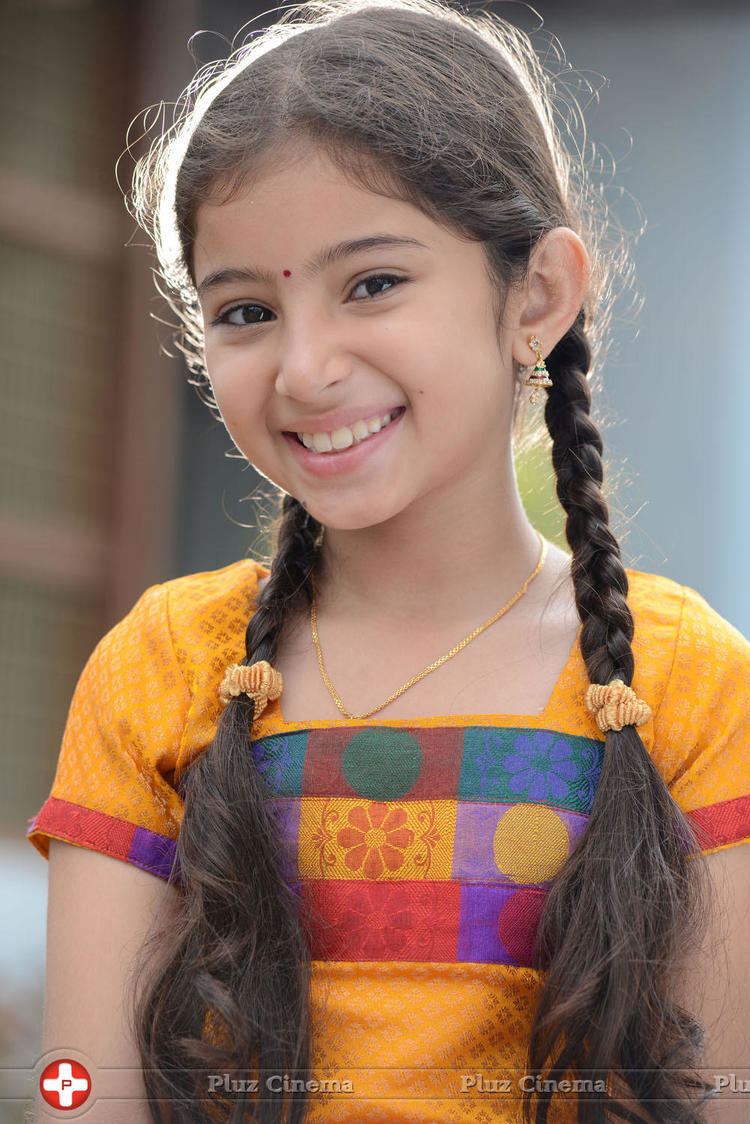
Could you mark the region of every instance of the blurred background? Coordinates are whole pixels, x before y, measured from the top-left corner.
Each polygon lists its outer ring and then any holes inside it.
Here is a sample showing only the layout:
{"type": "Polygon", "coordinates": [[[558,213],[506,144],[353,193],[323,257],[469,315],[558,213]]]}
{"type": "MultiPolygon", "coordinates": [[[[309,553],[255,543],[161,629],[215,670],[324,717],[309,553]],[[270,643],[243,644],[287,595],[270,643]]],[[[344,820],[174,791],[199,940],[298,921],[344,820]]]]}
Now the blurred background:
{"type": "MultiPolygon", "coordinates": [[[[229,0],[68,0],[0,5],[0,333],[2,338],[2,416],[0,421],[0,680],[5,781],[0,789],[0,1124],[24,1119],[19,1086],[40,1055],[47,864],[23,837],[28,821],[50,790],[68,704],[82,666],[101,636],[128,611],[146,586],[194,571],[218,568],[253,552],[259,518],[252,497],[259,481],[189,384],[164,321],[175,319],[154,289],[144,237],[127,214],[115,179],[129,124],[150,104],[172,103],[202,63],[226,55],[239,27],[265,11],[265,5],[229,0]]],[[[606,195],[616,221],[635,234],[644,218],[646,230],[633,250],[643,308],[616,310],[603,394],[613,422],[604,432],[608,467],[620,482],[611,507],[626,566],[661,573],[697,589],[745,635],[750,628],[743,558],[750,546],[745,483],[750,478],[750,379],[739,346],[744,342],[750,287],[750,10],[746,3],[536,1],[544,30],[535,39],[541,55],[558,36],[573,71],[583,74],[597,92],[580,100],[589,132],[616,184],[606,195]]],[[[550,538],[566,546],[549,463],[538,459],[517,466],[530,518],[550,538]]],[[[541,22],[532,8],[509,2],[484,5],[533,34],[541,22]]],[[[133,162],[126,155],[118,174],[128,187],[133,162]]]]}

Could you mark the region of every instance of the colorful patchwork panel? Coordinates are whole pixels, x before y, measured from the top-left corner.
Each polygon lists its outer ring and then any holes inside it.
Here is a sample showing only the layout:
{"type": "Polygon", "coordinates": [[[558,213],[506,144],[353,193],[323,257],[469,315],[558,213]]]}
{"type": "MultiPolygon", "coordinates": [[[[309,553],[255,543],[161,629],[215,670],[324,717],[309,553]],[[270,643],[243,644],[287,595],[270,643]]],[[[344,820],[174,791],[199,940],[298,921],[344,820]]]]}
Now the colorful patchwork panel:
{"type": "Polygon", "coordinates": [[[604,742],[550,730],[480,726],[398,728],[373,726],[317,728],[266,736],[252,742],[253,758],[266,783],[286,850],[285,861],[305,905],[313,958],[321,960],[417,960],[493,963],[535,967],[534,939],[546,892],[586,827],[601,769],[604,742]]]}

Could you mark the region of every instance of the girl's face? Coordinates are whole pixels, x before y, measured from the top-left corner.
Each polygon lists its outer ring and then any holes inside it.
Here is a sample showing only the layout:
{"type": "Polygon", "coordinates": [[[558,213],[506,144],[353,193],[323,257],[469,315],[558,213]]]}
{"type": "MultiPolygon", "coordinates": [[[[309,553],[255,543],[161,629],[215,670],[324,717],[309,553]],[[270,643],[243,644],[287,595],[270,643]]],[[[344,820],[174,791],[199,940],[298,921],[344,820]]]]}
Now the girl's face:
{"type": "Polygon", "coordinates": [[[447,511],[440,498],[486,500],[483,490],[507,479],[514,382],[511,343],[499,340],[493,312],[494,293],[481,245],[455,237],[409,204],[353,186],[320,151],[314,150],[253,182],[240,197],[225,205],[202,204],[197,213],[194,266],[204,319],[206,364],[216,401],[234,444],[262,475],[303,502],[311,514],[328,528],[361,529],[398,517],[414,505],[434,505],[435,515],[447,511]],[[369,432],[362,424],[398,409],[402,416],[344,451],[318,452],[304,448],[293,434],[335,434],[334,445],[369,432]],[[348,246],[374,237],[394,240],[389,244],[348,246]]]}

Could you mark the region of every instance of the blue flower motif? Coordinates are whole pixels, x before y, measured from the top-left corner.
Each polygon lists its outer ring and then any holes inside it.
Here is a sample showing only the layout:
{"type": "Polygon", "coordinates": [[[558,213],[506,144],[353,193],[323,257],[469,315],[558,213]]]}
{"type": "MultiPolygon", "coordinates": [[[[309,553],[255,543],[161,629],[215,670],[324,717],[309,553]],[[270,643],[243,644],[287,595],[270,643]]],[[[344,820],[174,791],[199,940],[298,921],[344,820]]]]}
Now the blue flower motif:
{"type": "Polygon", "coordinates": [[[292,761],[292,754],[288,738],[283,736],[274,736],[258,740],[252,744],[253,755],[256,766],[269,787],[274,792],[281,793],[285,791],[284,783],[287,771],[292,761]]]}
{"type": "Polygon", "coordinates": [[[573,756],[573,746],[555,731],[538,730],[519,735],[513,742],[514,751],[504,758],[503,767],[509,775],[508,787],[515,793],[524,793],[532,800],[563,799],[569,795],[570,783],[579,777],[579,768],[573,756]]]}
{"type": "Polygon", "coordinates": [[[585,789],[585,794],[580,797],[585,811],[589,812],[592,807],[602,767],[602,745],[597,746],[587,745],[583,747],[580,765],[579,782],[585,789]]]}

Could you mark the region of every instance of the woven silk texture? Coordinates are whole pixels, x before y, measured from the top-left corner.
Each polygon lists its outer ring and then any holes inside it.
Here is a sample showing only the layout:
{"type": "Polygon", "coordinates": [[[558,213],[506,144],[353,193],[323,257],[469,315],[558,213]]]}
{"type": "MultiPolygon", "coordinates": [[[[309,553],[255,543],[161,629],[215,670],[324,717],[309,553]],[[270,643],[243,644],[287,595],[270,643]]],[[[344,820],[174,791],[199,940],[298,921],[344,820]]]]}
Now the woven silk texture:
{"type": "MultiPolygon", "coordinates": [[[[552,880],[586,830],[602,765],[604,737],[583,701],[589,682],[577,642],[545,710],[538,715],[465,714],[413,719],[344,719],[287,723],[282,698],[267,704],[247,749],[262,774],[285,841],[283,862],[303,908],[312,954],[313,1076],[322,1086],[311,1098],[310,1121],[521,1122],[520,1091],[530,1027],[545,973],[533,954],[537,921],[552,880]]],[[[172,871],[182,815],[180,772],[211,743],[223,708],[217,694],[225,667],[244,658],[244,634],[266,566],[246,558],[222,569],[190,575],[149,587],[126,616],[103,637],[84,666],[72,698],[50,795],[27,825],[27,839],[46,858],[50,837],[103,853],[165,880],[172,871]]],[[[628,568],[629,603],[634,619],[635,692],[650,703],[654,716],[637,730],[674,800],[686,815],[705,854],[750,840],[750,643],[695,590],[659,575],[628,568]]],[[[555,1096],[549,1124],[575,1120],[575,1103],[555,1096]]]]}

